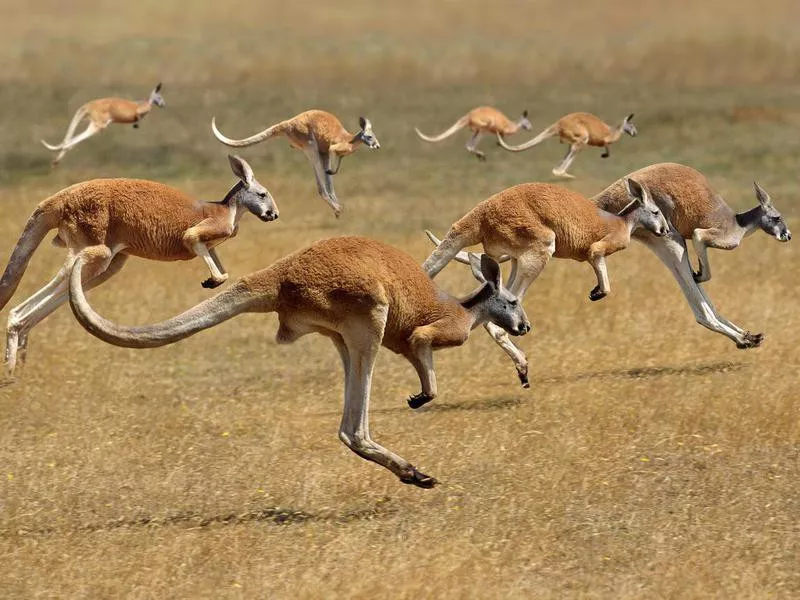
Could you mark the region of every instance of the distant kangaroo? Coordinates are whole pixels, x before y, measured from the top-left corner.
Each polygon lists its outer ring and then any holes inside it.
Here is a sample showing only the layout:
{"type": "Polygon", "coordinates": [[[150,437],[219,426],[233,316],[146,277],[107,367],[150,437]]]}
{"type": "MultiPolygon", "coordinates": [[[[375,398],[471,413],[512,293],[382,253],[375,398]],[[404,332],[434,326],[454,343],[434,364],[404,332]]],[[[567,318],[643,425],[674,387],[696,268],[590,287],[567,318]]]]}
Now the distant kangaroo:
{"type": "Polygon", "coordinates": [[[276,338],[279,343],[290,343],[311,332],[330,338],[340,355],[345,373],[344,412],[339,432],[340,439],[355,453],[390,470],[404,483],[430,489],[438,482],[418,470],[409,462],[371,440],[368,412],[372,375],[377,352],[381,346],[404,356],[416,369],[423,391],[409,399],[409,403],[427,401],[437,394],[432,350],[464,344],[474,326],[488,321],[515,335],[524,335],[530,328],[524,311],[517,299],[503,287],[498,263],[484,256],[473,265],[473,272],[484,285],[460,301],[444,295],[410,256],[386,244],[361,237],[341,237],[319,241],[231,284],[227,290],[160,324],[127,328],[102,319],[87,303],[82,290],[82,268],[109,260],[108,247],[87,248],[77,256],[70,278],[70,299],[75,316],[90,333],[111,344],[134,348],[149,348],[173,343],[243,313],[278,313],[279,326],[276,338]]]}
{"type": "Polygon", "coordinates": [[[211,125],[215,137],[224,144],[234,147],[250,146],[275,136],[286,136],[291,147],[304,151],[314,171],[320,196],[329,204],[338,218],[342,209],[334,190],[332,176],[339,172],[342,157],[347,156],[355,152],[362,142],[370,149],[379,149],[380,145],[373,131],[371,122],[363,116],[359,118],[360,131],[354,135],[347,131],[337,117],[328,112],[320,110],[309,110],[283,121],[247,138],[239,140],[228,138],[219,131],[213,117],[211,125]]]}
{"type": "MultiPolygon", "coordinates": [[[[711,274],[706,248],[735,249],[744,237],[760,229],[783,243],[791,240],[791,233],[766,191],[754,183],[758,206],[747,211],[736,214],[713,188],[705,176],[691,167],[673,163],[658,163],[628,174],[647,187],[656,203],[672,225],[670,235],[658,239],[643,231],[634,232],[634,238],[646,245],[668,268],[677,281],[699,324],[731,339],[742,349],[757,347],[762,343],[765,334],[746,331],[720,315],[713,306],[698,282],[709,281],[711,274]],[[698,255],[699,267],[696,273],[692,272],[685,240],[693,240],[698,255]]],[[[598,207],[612,211],[623,205],[625,197],[624,178],[615,182],[591,199],[598,207]]]]}
{"type": "Polygon", "coordinates": [[[473,133],[466,145],[467,151],[476,155],[479,160],[486,160],[485,154],[476,148],[483,134],[495,134],[500,137],[516,134],[521,129],[529,131],[532,127],[528,117],[528,110],[523,111],[521,118],[514,122],[496,108],[483,106],[471,110],[446,131],[437,136],[428,136],[422,133],[419,129],[415,128],[417,135],[426,142],[439,142],[451,136],[465,127],[469,127],[473,133]]]}
{"type": "Polygon", "coordinates": [[[143,101],[134,101],[114,97],[98,99],[88,102],[78,109],[70,123],[62,143],[58,145],[51,145],[41,139],[42,144],[49,150],[60,152],[52,162],[54,166],[58,164],[67,152],[81,142],[105,129],[111,123],[132,124],[134,128],[138,128],[140,122],[151,110],[153,105],[163,108],[166,104],[160,92],[163,84],[159,83],[152,91],[148,99],[143,101]],[[88,119],[90,123],[84,132],[74,136],[75,131],[83,119],[88,119]]]}
{"type": "MultiPolygon", "coordinates": [[[[593,302],[605,297],[610,290],[605,257],[629,246],[632,231],[644,229],[660,236],[668,234],[669,225],[659,208],[652,200],[646,187],[631,178],[624,180],[626,205],[614,208],[618,214],[600,210],[582,195],[561,186],[543,183],[520,184],[499,192],[480,203],[452,226],[441,243],[429,234],[437,247],[421,267],[433,278],[453,259],[465,261],[467,257],[459,251],[468,246],[482,244],[485,252],[497,261],[512,259],[512,271],[506,287],[521,300],[528,288],[544,269],[551,256],[590,262],[598,282],[588,296],[593,302]]],[[[528,363],[523,353],[512,344],[505,333],[489,323],[484,327],[514,361],[523,386],[528,387],[528,363]]]]}
{"type": "Polygon", "coordinates": [[[502,137],[498,135],[498,144],[509,151],[518,152],[526,150],[551,137],[558,135],[561,141],[570,144],[569,150],[561,163],[552,170],[553,175],[570,178],[574,177],[566,171],[574,160],[578,152],[588,146],[604,147],[604,153],[600,156],[605,159],[611,155],[609,146],[619,140],[624,132],[633,137],[637,136],[637,128],[632,124],[633,114],[628,115],[619,125],[612,127],[608,125],[593,114],[580,112],[566,115],[532,139],[518,146],[509,146],[502,137]]]}
{"type": "MultiPolygon", "coordinates": [[[[70,186],[40,203],[29,219],[0,280],[0,310],[11,299],[35,250],[50,230],[58,229],[52,244],[67,248],[67,265],[82,249],[100,245],[108,250],[107,259],[92,263],[84,274],[89,288],[99,285],[120,271],[129,255],[160,261],[188,260],[201,255],[212,274],[202,283],[203,287],[212,288],[222,284],[228,277],[215,251],[215,246],[236,235],[240,218],[248,210],[267,223],[278,218],[278,210],[271,195],[255,178],[249,165],[239,157],[229,156],[232,171],[240,180],[220,202],[199,202],[176,189],[156,182],[132,179],[95,179],[70,186]]],[[[19,363],[24,362],[29,331],[67,300],[66,267],[63,267],[52,281],[10,312],[7,330],[6,362],[9,375],[13,375],[19,354],[19,363]]]]}

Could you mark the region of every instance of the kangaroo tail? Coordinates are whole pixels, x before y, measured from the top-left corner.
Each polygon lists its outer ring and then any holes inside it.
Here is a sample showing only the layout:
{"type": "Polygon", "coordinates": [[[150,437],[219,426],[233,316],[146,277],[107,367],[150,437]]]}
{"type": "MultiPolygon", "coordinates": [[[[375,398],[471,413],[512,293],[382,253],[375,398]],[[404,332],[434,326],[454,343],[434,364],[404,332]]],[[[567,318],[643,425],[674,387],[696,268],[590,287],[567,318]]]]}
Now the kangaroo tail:
{"type": "MultiPolygon", "coordinates": [[[[470,265],[470,255],[474,253],[461,250],[452,258],[460,263],[470,265]]],[[[441,245],[442,241],[435,236],[431,231],[425,229],[425,233],[431,242],[437,247],[441,245]]],[[[509,261],[512,258],[508,255],[501,255],[497,260],[497,262],[501,263],[509,261]]]]}
{"type": "Polygon", "coordinates": [[[74,314],[83,327],[93,335],[106,342],[118,346],[133,348],[147,348],[158,347],[173,343],[216,325],[242,313],[252,311],[257,300],[250,289],[243,281],[239,280],[226,290],[200,303],[181,314],[157,324],[134,327],[122,326],[107,320],[96,313],[86,300],[81,282],[84,257],[80,254],[73,265],[70,275],[70,303],[74,314]]]}
{"type": "Polygon", "coordinates": [[[244,139],[237,140],[229,138],[220,132],[216,125],[215,117],[212,117],[211,127],[214,135],[220,142],[229,146],[236,147],[242,147],[252,145],[284,132],[285,130],[285,121],[272,126],[262,131],[244,139]]]}
{"type": "Polygon", "coordinates": [[[32,256],[48,232],[56,226],[48,217],[46,208],[39,206],[33,213],[28,220],[22,233],[12,253],[7,266],[0,280],[0,310],[4,307],[14,294],[32,256]]]}
{"type": "MultiPolygon", "coordinates": [[[[458,260],[459,254],[465,247],[480,243],[481,239],[479,230],[472,219],[466,219],[472,215],[468,213],[465,217],[453,224],[445,237],[422,265],[423,270],[433,279],[452,259],[458,260]]],[[[465,253],[460,253],[463,258],[465,253]]]]}
{"type": "Polygon", "coordinates": [[[468,121],[466,117],[462,117],[452,126],[447,130],[437,136],[428,136],[422,133],[419,129],[415,128],[415,131],[421,139],[427,142],[439,142],[451,136],[467,125],[468,121]]]}
{"type": "Polygon", "coordinates": [[[48,150],[55,151],[61,151],[74,133],[82,119],[84,119],[88,113],[88,112],[84,106],[78,109],[70,123],[62,143],[56,146],[50,144],[43,140],[40,141],[48,150]]]}
{"type": "Polygon", "coordinates": [[[558,128],[555,123],[544,130],[534,138],[522,144],[515,146],[511,146],[506,143],[502,136],[498,135],[498,144],[508,151],[517,152],[526,150],[534,146],[551,137],[555,136],[558,132],[558,128]]]}

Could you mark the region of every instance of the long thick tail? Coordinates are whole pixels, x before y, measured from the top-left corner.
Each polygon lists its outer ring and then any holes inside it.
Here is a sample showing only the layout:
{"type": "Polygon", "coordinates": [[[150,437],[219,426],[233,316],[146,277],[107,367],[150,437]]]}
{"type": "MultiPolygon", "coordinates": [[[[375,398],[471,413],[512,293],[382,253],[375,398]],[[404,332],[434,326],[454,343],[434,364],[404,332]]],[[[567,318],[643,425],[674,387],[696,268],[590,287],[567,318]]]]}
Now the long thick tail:
{"type": "Polygon", "coordinates": [[[148,348],[157,347],[173,343],[216,325],[242,313],[252,310],[257,301],[250,289],[240,280],[236,282],[228,289],[200,303],[181,314],[157,324],[134,327],[122,326],[107,320],[96,313],[88,303],[85,297],[81,281],[81,275],[84,259],[80,254],[75,261],[70,274],[70,303],[74,314],[83,327],[93,335],[106,342],[118,346],[133,348],[148,348]]]}
{"type": "Polygon", "coordinates": [[[501,135],[497,136],[499,145],[508,151],[517,152],[526,150],[557,134],[559,129],[555,123],[544,130],[539,134],[537,136],[526,142],[517,146],[511,146],[507,144],[501,135]]]}
{"type": "Polygon", "coordinates": [[[439,142],[449,137],[467,125],[468,121],[466,117],[462,117],[452,126],[449,129],[437,136],[428,136],[422,133],[419,129],[415,128],[415,131],[421,139],[427,142],[439,142]]]}
{"type": "Polygon", "coordinates": [[[88,112],[84,106],[78,109],[70,123],[62,143],[56,146],[51,145],[44,140],[40,141],[48,150],[55,151],[60,151],[73,136],[75,131],[82,119],[86,116],[88,112]]]}
{"type": "MultiPolygon", "coordinates": [[[[461,250],[452,258],[460,263],[470,265],[470,255],[480,256],[480,254],[461,250]]],[[[435,236],[431,231],[425,229],[425,234],[433,244],[438,247],[443,242],[435,236]]],[[[509,261],[512,258],[508,255],[501,255],[497,260],[497,262],[501,263],[509,261]]]]}
{"type": "Polygon", "coordinates": [[[220,142],[229,146],[236,147],[240,147],[249,146],[265,140],[283,132],[285,128],[285,122],[281,122],[247,138],[237,140],[229,138],[222,134],[216,126],[215,117],[212,117],[211,127],[214,135],[220,142]]]}
{"type": "Polygon", "coordinates": [[[0,310],[5,306],[14,294],[32,256],[43,239],[50,230],[55,228],[56,224],[49,221],[47,217],[46,209],[38,207],[28,220],[22,233],[12,253],[7,266],[0,280],[0,310]]]}

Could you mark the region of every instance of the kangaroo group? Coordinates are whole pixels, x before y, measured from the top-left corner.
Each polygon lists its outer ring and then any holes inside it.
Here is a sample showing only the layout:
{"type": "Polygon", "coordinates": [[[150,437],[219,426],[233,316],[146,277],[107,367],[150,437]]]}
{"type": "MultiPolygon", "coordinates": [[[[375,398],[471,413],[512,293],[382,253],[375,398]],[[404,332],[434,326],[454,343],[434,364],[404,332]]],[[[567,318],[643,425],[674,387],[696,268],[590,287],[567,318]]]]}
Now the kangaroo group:
{"type": "MultiPolygon", "coordinates": [[[[228,155],[236,182],[218,202],[201,202],[172,187],[153,181],[133,179],[94,179],[69,186],[40,202],[25,224],[0,280],[0,309],[10,302],[38,245],[54,230],[53,244],[66,250],[65,264],[46,285],[8,312],[5,360],[8,384],[16,380],[25,361],[30,330],[68,300],[79,323],[91,334],[114,346],[150,348],[171,344],[244,313],[277,313],[277,343],[288,344],[312,332],[329,338],[341,358],[344,374],[344,409],[338,437],[352,452],[389,470],[403,483],[430,489],[438,482],[371,438],[369,427],[369,401],[375,359],[381,346],[406,358],[420,379],[420,390],[406,399],[412,410],[423,407],[439,395],[432,351],[464,345],[473,329],[481,324],[513,362],[523,387],[530,387],[528,357],[512,340],[532,330],[523,305],[525,294],[553,257],[589,263],[596,283],[589,292],[590,301],[599,301],[611,292],[607,258],[627,248],[632,238],[648,247],[675,277],[698,323],[733,340],[739,349],[759,346],[765,338],[727,320],[715,310],[701,285],[712,277],[707,248],[731,250],[758,229],[784,243],[792,239],[788,226],[767,192],[755,182],[756,206],[736,214],[701,172],[677,163],[657,163],[625,175],[591,198],[551,182],[518,183],[485,199],[450,226],[442,237],[425,232],[436,247],[422,264],[401,250],[365,237],[333,237],[292,252],[262,270],[237,278],[222,291],[177,316],[157,324],[128,327],[111,322],[93,311],[84,294],[120,271],[130,255],[163,262],[203,258],[210,275],[200,284],[215,289],[229,279],[215,248],[237,234],[240,219],[248,211],[267,224],[279,218],[278,205],[244,158],[228,155]],[[449,295],[433,280],[452,260],[469,266],[479,286],[464,297],[449,295]],[[688,259],[688,240],[698,256],[696,271],[688,259]],[[510,261],[510,273],[504,282],[500,265],[510,261]],[[467,250],[470,246],[482,246],[480,253],[467,250]]],[[[302,151],[312,167],[319,195],[339,218],[343,209],[332,184],[344,158],[361,148],[381,148],[371,121],[362,115],[354,134],[334,115],[322,110],[307,110],[239,140],[225,136],[211,117],[212,136],[228,147],[247,147],[274,137],[285,137],[291,147],[302,151]]],[[[637,136],[632,113],[612,127],[588,112],[569,113],[526,142],[512,147],[505,138],[533,128],[528,109],[514,122],[493,106],[471,109],[439,136],[415,132],[425,142],[440,142],[467,127],[472,133],[465,149],[484,162],[487,155],[476,147],[483,136],[492,134],[506,151],[524,151],[553,136],[568,144],[567,154],[551,173],[566,178],[577,153],[591,145],[603,149],[602,158],[623,135],[637,136]]],[[[67,152],[113,123],[138,125],[154,106],[165,107],[160,82],[143,102],[108,97],[85,103],[75,114],[60,145],[42,144],[57,154],[51,163],[58,164],[67,152]],[[75,133],[83,119],[90,121],[83,133],[75,133]]]]}

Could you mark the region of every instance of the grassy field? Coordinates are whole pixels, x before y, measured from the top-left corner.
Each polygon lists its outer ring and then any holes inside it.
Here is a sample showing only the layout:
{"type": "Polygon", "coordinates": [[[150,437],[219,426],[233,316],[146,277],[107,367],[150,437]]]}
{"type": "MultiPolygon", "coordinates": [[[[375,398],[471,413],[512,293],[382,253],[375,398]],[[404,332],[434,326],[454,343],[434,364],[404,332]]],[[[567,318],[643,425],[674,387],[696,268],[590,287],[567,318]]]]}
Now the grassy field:
{"type": "MultiPolygon", "coordinates": [[[[763,348],[746,351],[695,324],[677,286],[655,257],[638,244],[608,260],[613,293],[599,304],[586,298],[595,281],[589,266],[554,260],[527,294],[526,309],[535,331],[519,342],[531,359],[531,390],[520,389],[512,364],[480,329],[464,347],[436,354],[441,396],[417,413],[404,400],[419,387],[411,365],[386,350],[379,355],[372,402],[372,436],[443,482],[433,490],[409,489],[388,472],[350,453],[336,438],[342,402],[342,370],[332,345],[318,336],[278,347],[275,316],[244,316],[170,347],[140,352],[108,346],[87,334],[64,307],[33,331],[25,377],[0,392],[0,598],[532,598],[787,598],[800,596],[800,403],[798,399],[800,250],[758,233],[735,252],[711,252],[715,278],[706,286],[720,312],[741,326],[768,333],[763,348]]],[[[239,236],[219,249],[233,277],[251,272],[316,239],[343,234],[363,234],[400,246],[421,262],[431,249],[421,230],[446,231],[450,223],[490,194],[521,181],[547,180],[564,151],[554,140],[523,154],[504,153],[485,139],[486,164],[465,153],[466,132],[438,145],[422,144],[412,130],[442,131],[473,106],[491,103],[515,118],[526,107],[537,132],[568,111],[587,110],[613,122],[634,111],[640,136],[619,141],[606,161],[593,149],[578,156],[569,187],[591,195],[627,172],[658,161],[684,162],[703,171],[737,211],[754,206],[751,181],[758,178],[794,230],[800,229],[796,187],[800,138],[800,38],[795,1],[610,1],[573,6],[551,0],[375,3],[361,0],[343,2],[129,3],[0,0],[0,260],[4,266],[28,215],[39,201],[68,184],[93,177],[132,176],[165,181],[204,199],[221,198],[233,182],[222,147],[208,130],[212,114],[226,133],[240,137],[311,107],[330,109],[353,131],[361,114],[370,117],[383,149],[347,157],[335,184],[346,210],[338,221],[318,196],[306,159],[277,140],[242,151],[280,206],[281,220],[268,225],[245,216],[239,236]],[[56,170],[38,140],[59,141],[75,109],[91,98],[112,95],[141,98],[161,79],[168,108],[153,111],[138,130],[116,125],[70,152],[56,170]]],[[[208,297],[202,261],[166,264],[132,260],[120,276],[89,295],[98,312],[121,323],[154,323],[208,297]]],[[[64,251],[42,244],[11,305],[40,288],[59,268],[64,251]]],[[[466,269],[454,264],[436,279],[444,289],[462,294],[473,287],[466,269]]]]}

